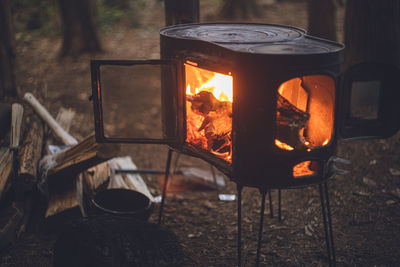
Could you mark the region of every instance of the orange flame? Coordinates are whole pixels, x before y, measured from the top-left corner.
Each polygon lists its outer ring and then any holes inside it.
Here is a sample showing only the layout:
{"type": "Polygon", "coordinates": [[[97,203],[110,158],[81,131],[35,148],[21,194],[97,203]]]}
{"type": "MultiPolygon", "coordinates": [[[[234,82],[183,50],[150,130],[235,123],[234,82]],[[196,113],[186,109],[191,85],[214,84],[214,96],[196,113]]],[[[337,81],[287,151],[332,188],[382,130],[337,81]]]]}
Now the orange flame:
{"type": "Polygon", "coordinates": [[[294,148],[285,143],[282,142],[276,139],[275,138],[275,142],[276,146],[277,146],[282,149],[292,151],[290,150],[294,150],[294,148]]]}
{"type": "Polygon", "coordinates": [[[193,95],[198,93],[202,91],[206,91],[212,93],[217,100],[222,101],[226,101],[233,102],[232,89],[233,80],[231,76],[218,73],[214,73],[214,76],[209,80],[201,85],[200,88],[195,88],[194,92],[191,91],[193,91],[189,83],[187,86],[186,91],[187,96],[188,95],[193,95]]]}

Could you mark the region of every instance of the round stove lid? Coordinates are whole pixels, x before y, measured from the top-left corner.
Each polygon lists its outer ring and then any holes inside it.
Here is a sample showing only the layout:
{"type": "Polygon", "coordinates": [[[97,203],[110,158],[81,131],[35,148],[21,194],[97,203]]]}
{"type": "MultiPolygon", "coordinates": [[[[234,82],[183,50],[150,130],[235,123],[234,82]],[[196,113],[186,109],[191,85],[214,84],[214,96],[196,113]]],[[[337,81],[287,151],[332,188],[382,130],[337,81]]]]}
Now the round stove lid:
{"type": "Polygon", "coordinates": [[[282,42],[289,41],[300,38],[305,34],[304,30],[297,28],[286,26],[263,24],[239,23],[241,24],[229,23],[207,23],[203,24],[195,24],[179,25],[165,28],[161,30],[160,34],[172,37],[178,38],[199,40],[216,43],[225,44],[252,44],[261,43],[282,42]]]}
{"type": "Polygon", "coordinates": [[[332,51],[329,47],[321,45],[322,44],[299,43],[287,43],[283,44],[268,44],[249,48],[249,51],[252,52],[264,54],[266,53],[273,54],[306,54],[315,53],[313,54],[322,53],[326,53],[332,51]]]}

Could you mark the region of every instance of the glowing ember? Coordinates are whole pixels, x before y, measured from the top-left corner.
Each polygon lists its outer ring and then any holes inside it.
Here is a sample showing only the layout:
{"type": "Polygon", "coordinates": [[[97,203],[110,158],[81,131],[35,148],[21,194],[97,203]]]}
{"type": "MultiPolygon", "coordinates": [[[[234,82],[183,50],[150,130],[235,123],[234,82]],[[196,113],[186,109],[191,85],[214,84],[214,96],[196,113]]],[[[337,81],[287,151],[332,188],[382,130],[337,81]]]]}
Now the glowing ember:
{"type": "Polygon", "coordinates": [[[317,162],[313,161],[304,161],[299,163],[293,167],[293,177],[296,178],[300,178],[304,176],[312,175],[317,173],[318,171],[319,166],[317,162]]]}
{"type": "Polygon", "coordinates": [[[233,80],[231,76],[213,72],[190,65],[185,64],[186,92],[186,117],[187,137],[186,141],[202,149],[207,150],[227,161],[231,162],[232,158],[232,139],[231,135],[232,129],[232,88],[233,80]]]}
{"type": "Polygon", "coordinates": [[[276,139],[275,138],[275,142],[276,146],[277,146],[282,149],[292,151],[290,150],[294,150],[294,148],[276,139]]]}

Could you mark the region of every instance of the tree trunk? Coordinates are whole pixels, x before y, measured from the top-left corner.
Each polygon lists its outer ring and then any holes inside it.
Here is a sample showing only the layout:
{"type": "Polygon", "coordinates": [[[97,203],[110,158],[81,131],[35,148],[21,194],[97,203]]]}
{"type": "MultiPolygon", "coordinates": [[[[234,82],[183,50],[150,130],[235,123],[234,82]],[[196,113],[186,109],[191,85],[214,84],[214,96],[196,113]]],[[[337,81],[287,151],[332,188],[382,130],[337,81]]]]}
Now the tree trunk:
{"type": "Polygon", "coordinates": [[[242,19],[246,19],[252,16],[260,16],[259,6],[257,4],[256,0],[224,0],[221,11],[220,12],[220,16],[225,19],[235,19],[233,18],[242,19]]]}
{"type": "Polygon", "coordinates": [[[6,96],[17,96],[16,84],[15,69],[15,34],[12,21],[10,4],[10,0],[0,0],[0,100],[6,96]]]}
{"type": "Polygon", "coordinates": [[[308,30],[309,34],[318,37],[326,39],[336,41],[336,29],[335,25],[336,21],[336,9],[335,5],[334,0],[308,0],[307,5],[308,3],[308,19],[309,23],[308,30]]]}
{"type": "Polygon", "coordinates": [[[92,52],[92,53],[101,51],[101,47],[96,30],[95,23],[95,8],[93,0],[58,0],[60,8],[63,28],[63,43],[61,53],[62,56],[70,55],[75,56],[87,52],[92,52]]]}
{"type": "Polygon", "coordinates": [[[358,63],[365,61],[377,61],[389,63],[396,65],[400,65],[400,1],[396,0],[347,0],[346,8],[345,27],[345,62],[346,68],[358,63]]]}
{"type": "Polygon", "coordinates": [[[165,18],[167,26],[172,25],[188,23],[192,23],[199,22],[200,13],[199,12],[199,0],[164,0],[165,8],[165,18]]]}

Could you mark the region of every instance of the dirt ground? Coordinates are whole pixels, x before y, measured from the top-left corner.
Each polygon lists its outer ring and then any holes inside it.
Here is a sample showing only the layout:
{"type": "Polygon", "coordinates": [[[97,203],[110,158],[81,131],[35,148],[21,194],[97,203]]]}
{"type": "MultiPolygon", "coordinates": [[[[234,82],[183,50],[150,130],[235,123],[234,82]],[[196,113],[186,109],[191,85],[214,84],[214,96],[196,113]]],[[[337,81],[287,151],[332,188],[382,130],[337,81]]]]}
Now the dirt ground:
{"type": "MultiPolygon", "coordinates": [[[[400,247],[398,241],[400,237],[400,134],[385,140],[339,142],[337,155],[352,161],[350,174],[335,177],[329,184],[335,243],[338,266],[400,266],[400,247]]],[[[88,99],[91,94],[89,59],[111,58],[116,59],[159,58],[159,30],[164,24],[161,1],[150,0],[143,6],[140,25],[133,29],[121,24],[102,34],[104,53],[93,55],[84,55],[78,58],[58,58],[61,42],[59,37],[36,38],[25,36],[18,39],[19,81],[21,93],[30,91],[39,97],[55,117],[60,107],[71,108],[77,113],[70,133],[80,140],[94,130],[92,104],[88,99]]],[[[171,195],[167,199],[163,223],[180,238],[185,256],[185,266],[235,266],[237,254],[236,240],[237,228],[236,215],[236,201],[228,202],[218,200],[216,191],[192,190],[171,195]]],[[[282,191],[282,204],[283,222],[279,223],[276,217],[271,219],[266,208],[261,258],[265,266],[328,266],[321,213],[318,187],[282,191]]],[[[53,246],[57,234],[40,231],[27,233],[13,245],[0,253],[0,266],[52,266],[53,246]]],[[[244,188],[243,196],[243,266],[254,266],[256,250],[260,203],[260,195],[256,189],[244,188]]],[[[307,24],[304,2],[292,1],[282,1],[270,6],[265,0],[262,4],[263,16],[252,21],[283,24],[306,28],[307,24]]],[[[128,154],[140,168],[164,168],[168,148],[156,145],[124,145],[122,154],[128,154]]],[[[218,0],[201,1],[201,21],[215,21],[218,0]]],[[[195,166],[209,168],[204,162],[182,155],[178,167],[195,166]]],[[[145,176],[146,181],[155,195],[159,195],[156,176],[145,176]]],[[[338,39],[342,41],[343,11],[341,7],[338,11],[338,39]]],[[[226,178],[227,186],[222,189],[223,193],[236,194],[236,186],[226,178]]],[[[273,202],[276,214],[277,204],[277,192],[273,191],[273,202]]],[[[157,218],[155,211],[149,221],[155,222],[157,218]]],[[[144,133],[152,129],[144,125],[144,133]]]]}

